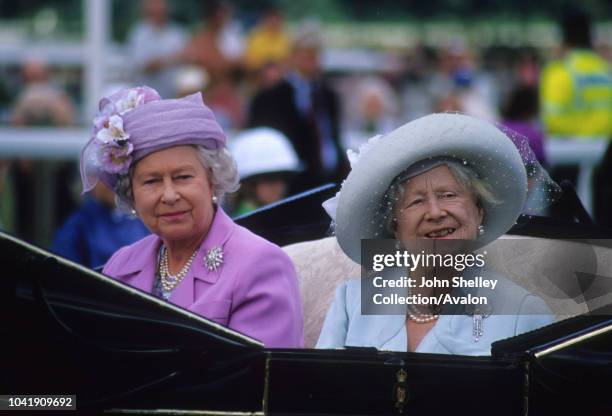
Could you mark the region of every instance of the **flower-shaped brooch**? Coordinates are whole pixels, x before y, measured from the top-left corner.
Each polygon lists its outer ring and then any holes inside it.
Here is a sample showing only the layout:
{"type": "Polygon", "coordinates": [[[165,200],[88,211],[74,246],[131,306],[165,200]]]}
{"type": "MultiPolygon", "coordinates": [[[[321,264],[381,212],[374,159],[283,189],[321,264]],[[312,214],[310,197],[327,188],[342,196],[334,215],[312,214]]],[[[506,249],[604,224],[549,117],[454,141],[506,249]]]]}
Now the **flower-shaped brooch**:
{"type": "Polygon", "coordinates": [[[216,271],[223,263],[223,251],[221,247],[215,246],[207,251],[204,259],[204,263],[206,267],[209,271],[216,271]]]}

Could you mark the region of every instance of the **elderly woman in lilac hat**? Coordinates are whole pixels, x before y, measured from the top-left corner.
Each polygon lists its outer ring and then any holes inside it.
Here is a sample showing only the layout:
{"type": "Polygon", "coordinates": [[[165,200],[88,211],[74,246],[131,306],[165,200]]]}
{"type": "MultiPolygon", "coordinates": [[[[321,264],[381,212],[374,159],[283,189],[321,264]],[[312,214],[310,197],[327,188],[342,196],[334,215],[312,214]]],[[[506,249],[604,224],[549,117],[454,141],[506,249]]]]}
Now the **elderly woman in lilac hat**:
{"type": "Polygon", "coordinates": [[[134,211],[153,234],[116,252],[103,269],[103,273],[223,325],[259,340],[267,347],[300,347],[303,341],[303,328],[298,283],[292,263],[280,248],[237,225],[225,214],[219,203],[224,194],[237,190],[238,177],[234,160],[226,148],[226,138],[210,109],[204,105],[200,93],[180,99],[162,100],[154,89],[141,87],[120,91],[100,101],[100,115],[95,118],[93,135],[81,153],[81,175],[85,191],[91,190],[99,180],[114,189],[121,205],[134,211]]]}

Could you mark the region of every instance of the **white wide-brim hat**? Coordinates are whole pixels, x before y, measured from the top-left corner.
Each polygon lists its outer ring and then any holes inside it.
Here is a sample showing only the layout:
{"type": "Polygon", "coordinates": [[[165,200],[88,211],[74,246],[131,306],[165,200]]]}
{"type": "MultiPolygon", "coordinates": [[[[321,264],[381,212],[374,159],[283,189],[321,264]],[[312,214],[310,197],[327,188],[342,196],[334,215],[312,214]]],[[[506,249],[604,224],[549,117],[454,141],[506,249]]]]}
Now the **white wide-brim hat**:
{"type": "Polygon", "coordinates": [[[476,173],[480,179],[486,182],[500,203],[494,205],[483,201],[484,217],[483,224],[485,232],[476,238],[479,246],[484,246],[508,231],[515,223],[525,202],[527,194],[527,173],[518,149],[504,133],[492,124],[469,116],[458,114],[432,114],[408,123],[385,135],[375,139],[359,156],[341,189],[335,214],[335,231],[339,245],[350,258],[360,264],[362,239],[375,239],[394,238],[385,228],[385,221],[379,213],[382,199],[395,177],[418,162],[439,158],[449,158],[458,160],[476,173]]]}
{"type": "Polygon", "coordinates": [[[236,161],[238,170],[241,180],[248,179],[260,175],[278,173],[299,173],[302,169],[299,159],[290,141],[284,134],[277,130],[266,127],[258,127],[246,130],[240,133],[230,141],[230,149],[236,161]]]}

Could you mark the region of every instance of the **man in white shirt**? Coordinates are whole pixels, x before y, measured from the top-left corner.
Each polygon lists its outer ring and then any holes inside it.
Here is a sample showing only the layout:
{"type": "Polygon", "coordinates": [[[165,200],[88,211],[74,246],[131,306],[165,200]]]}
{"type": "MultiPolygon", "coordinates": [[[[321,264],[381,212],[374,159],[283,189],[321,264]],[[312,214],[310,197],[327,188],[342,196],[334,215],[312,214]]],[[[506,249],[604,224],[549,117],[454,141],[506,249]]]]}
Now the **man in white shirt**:
{"type": "Polygon", "coordinates": [[[177,66],[182,60],[182,52],[186,43],[186,34],[182,29],[168,20],[167,4],[165,0],[142,0],[142,10],[144,19],[133,28],[129,35],[129,58],[133,63],[132,67],[134,72],[133,76],[134,82],[138,85],[147,85],[157,90],[163,98],[177,98],[176,81],[176,72],[177,66]]]}

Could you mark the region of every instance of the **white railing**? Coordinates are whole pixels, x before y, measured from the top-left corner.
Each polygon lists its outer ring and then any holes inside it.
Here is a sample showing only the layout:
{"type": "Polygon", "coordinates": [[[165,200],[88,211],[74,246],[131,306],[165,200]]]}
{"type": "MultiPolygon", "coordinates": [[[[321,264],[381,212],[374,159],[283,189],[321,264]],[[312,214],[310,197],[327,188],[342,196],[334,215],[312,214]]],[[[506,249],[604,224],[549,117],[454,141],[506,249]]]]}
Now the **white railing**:
{"type": "MultiPolygon", "coordinates": [[[[22,158],[54,160],[62,159],[73,160],[78,159],[81,149],[90,136],[92,130],[85,128],[5,128],[0,128],[0,159],[22,158]]],[[[588,212],[592,214],[593,204],[593,192],[592,181],[595,168],[600,162],[610,141],[603,139],[551,139],[546,142],[546,152],[551,166],[578,166],[577,193],[588,212]]],[[[234,136],[230,132],[229,137],[234,136]]],[[[351,133],[354,137],[357,133],[351,133]]]]}
{"type": "Polygon", "coordinates": [[[578,166],[579,170],[576,189],[578,195],[586,210],[593,215],[593,180],[594,170],[601,161],[608,145],[609,141],[602,138],[583,139],[561,138],[554,138],[548,140],[545,145],[547,155],[549,162],[552,167],[559,166],[578,166]]]}
{"type": "Polygon", "coordinates": [[[24,158],[31,159],[54,160],[75,160],[79,158],[81,149],[91,134],[91,130],[84,128],[9,128],[5,127],[0,129],[0,159],[24,158]]]}

